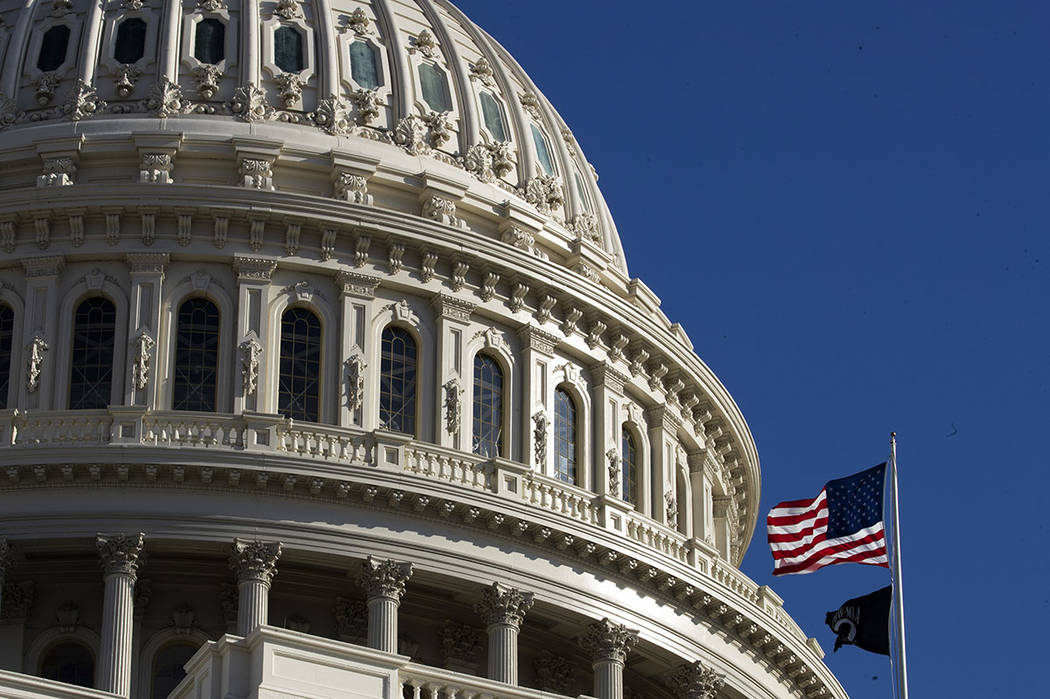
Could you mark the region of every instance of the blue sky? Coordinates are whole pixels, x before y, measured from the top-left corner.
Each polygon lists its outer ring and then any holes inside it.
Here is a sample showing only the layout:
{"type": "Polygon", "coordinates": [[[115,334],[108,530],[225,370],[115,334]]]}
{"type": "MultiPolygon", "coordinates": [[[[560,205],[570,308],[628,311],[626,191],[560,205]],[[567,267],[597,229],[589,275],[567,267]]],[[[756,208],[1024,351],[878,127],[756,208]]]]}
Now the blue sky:
{"type": "MultiPolygon", "coordinates": [[[[1036,437],[1047,429],[1050,377],[1048,160],[1050,91],[1047,45],[1050,5],[1044,2],[694,2],[636,3],[590,0],[461,0],[456,4],[512,52],[566,119],[598,172],[627,251],[629,267],[662,297],[664,312],[687,329],[699,353],[735,396],[756,437],[763,473],[762,513],[780,500],[816,496],[824,482],[885,461],[890,430],[898,431],[911,692],[915,697],[1031,697],[1044,684],[1050,597],[1045,494],[1048,460],[1036,437]]],[[[803,629],[823,643],[828,663],[853,698],[888,698],[890,668],[886,659],[849,647],[831,655],[833,638],[822,619],[843,601],[887,584],[884,569],[844,564],[809,575],[772,579],[770,556],[760,529],[742,569],[760,584],[772,584],[803,629]]]]}

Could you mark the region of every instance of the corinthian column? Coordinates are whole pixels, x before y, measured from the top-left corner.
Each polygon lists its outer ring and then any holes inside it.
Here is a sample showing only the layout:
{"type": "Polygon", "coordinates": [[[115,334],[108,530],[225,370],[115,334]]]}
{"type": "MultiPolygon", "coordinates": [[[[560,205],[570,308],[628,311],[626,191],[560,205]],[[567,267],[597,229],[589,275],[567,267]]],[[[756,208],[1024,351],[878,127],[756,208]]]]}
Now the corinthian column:
{"type": "Polygon", "coordinates": [[[671,674],[669,678],[675,699],[716,699],[718,692],[724,685],[724,676],[705,666],[698,660],[693,663],[680,665],[671,674]]]}
{"type": "Polygon", "coordinates": [[[362,566],[359,582],[366,592],[368,611],[368,647],[392,653],[397,653],[397,618],[399,605],[405,590],[405,585],[412,573],[412,564],[390,560],[378,561],[369,556],[362,566]]]}
{"type": "Polygon", "coordinates": [[[484,590],[481,601],[474,607],[486,623],[489,640],[488,661],[488,677],[494,680],[516,685],[518,677],[518,636],[525,614],[534,604],[534,594],[494,583],[484,590]]]}
{"type": "Polygon", "coordinates": [[[268,595],[275,570],[276,563],[282,552],[282,547],[279,542],[267,543],[256,541],[248,541],[236,539],[230,561],[230,566],[236,573],[238,589],[237,633],[244,638],[258,627],[266,624],[268,619],[268,595]]]}
{"type": "Polygon", "coordinates": [[[627,653],[636,641],[638,632],[605,619],[588,625],[586,634],[581,640],[581,646],[591,654],[594,674],[594,696],[598,699],[623,699],[623,670],[627,653]]]}
{"type": "Polygon", "coordinates": [[[95,688],[125,697],[130,695],[132,663],[133,609],[133,595],[139,561],[144,543],[144,533],[131,535],[98,535],[96,544],[104,570],[105,582],[98,678],[95,688]]]}

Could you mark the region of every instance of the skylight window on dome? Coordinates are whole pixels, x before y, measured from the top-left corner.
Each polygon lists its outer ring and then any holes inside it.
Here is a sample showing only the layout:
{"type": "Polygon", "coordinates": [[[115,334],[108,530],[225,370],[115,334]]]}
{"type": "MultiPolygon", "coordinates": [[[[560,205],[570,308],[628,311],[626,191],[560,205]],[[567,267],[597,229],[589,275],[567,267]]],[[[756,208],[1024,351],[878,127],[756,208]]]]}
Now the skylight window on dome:
{"type": "Polygon", "coordinates": [[[132,64],[144,57],[147,25],[141,18],[133,17],[121,22],[117,28],[114,52],[114,57],[120,64],[132,64]]]}
{"type": "Polygon", "coordinates": [[[452,105],[446,73],[434,64],[424,62],[419,64],[418,71],[422,95],[425,102],[436,112],[446,112],[451,111],[452,105]]]}
{"type": "Polygon", "coordinates": [[[70,27],[63,25],[58,25],[50,28],[43,36],[37,62],[37,68],[42,71],[47,72],[56,70],[65,63],[70,34],[70,27]]]}
{"type": "Polygon", "coordinates": [[[370,90],[378,88],[382,84],[380,79],[378,63],[375,48],[367,42],[358,40],[351,43],[349,47],[351,74],[353,81],[362,88],[370,90]]]}
{"type": "Polygon", "coordinates": [[[200,63],[215,65],[224,60],[225,46],[225,25],[216,18],[207,18],[196,24],[194,40],[194,56],[200,63]]]}
{"type": "Polygon", "coordinates": [[[290,26],[280,26],[274,32],[274,64],[283,71],[289,73],[300,73],[305,67],[303,51],[304,38],[300,31],[290,26]]]}
{"type": "Polygon", "coordinates": [[[496,141],[508,141],[505,125],[502,106],[496,98],[486,91],[480,92],[480,99],[485,127],[496,141]]]}
{"type": "Polygon", "coordinates": [[[547,140],[542,131],[534,124],[530,124],[538,159],[544,171],[549,175],[553,175],[555,171],[547,140]]]}

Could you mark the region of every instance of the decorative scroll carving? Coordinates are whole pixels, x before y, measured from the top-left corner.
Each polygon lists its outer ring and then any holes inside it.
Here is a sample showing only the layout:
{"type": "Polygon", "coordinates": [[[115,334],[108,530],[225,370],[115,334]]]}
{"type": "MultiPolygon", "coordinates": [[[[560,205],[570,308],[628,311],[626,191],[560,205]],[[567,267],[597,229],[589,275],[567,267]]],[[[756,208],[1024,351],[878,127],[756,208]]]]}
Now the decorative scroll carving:
{"type": "Polygon", "coordinates": [[[436,221],[443,224],[458,227],[463,227],[463,221],[456,216],[456,205],[454,201],[435,195],[431,195],[425,200],[422,211],[423,217],[436,221]]]}
{"type": "Polygon", "coordinates": [[[479,292],[479,294],[484,301],[488,301],[495,297],[496,287],[500,279],[500,275],[493,272],[487,272],[484,277],[479,292]]]}
{"type": "Polygon", "coordinates": [[[280,73],[274,79],[278,87],[278,93],[283,105],[287,109],[291,109],[301,100],[302,92],[305,84],[301,77],[295,73],[280,73]]]}
{"type": "Polygon", "coordinates": [[[351,31],[356,35],[361,36],[366,36],[371,34],[370,23],[369,18],[361,7],[357,7],[350,15],[346,17],[346,22],[345,27],[351,31]]]}
{"type": "Polygon", "coordinates": [[[241,186],[245,188],[274,191],[272,168],[272,160],[265,159],[243,158],[240,163],[238,174],[241,178],[241,186]]]}
{"type": "Polygon", "coordinates": [[[347,408],[353,416],[361,408],[363,403],[367,364],[364,359],[364,355],[356,345],[351,351],[350,356],[345,360],[347,403],[347,408]]]}
{"type": "Polygon", "coordinates": [[[461,424],[461,396],[464,390],[460,387],[458,379],[454,377],[446,382],[443,387],[445,393],[444,402],[446,430],[451,434],[455,434],[459,432],[461,424]]]}
{"type": "Polygon", "coordinates": [[[582,212],[573,218],[569,226],[570,230],[579,238],[587,241],[601,247],[602,241],[598,228],[598,219],[592,212],[582,212]]]}
{"type": "Polygon", "coordinates": [[[367,187],[368,181],[366,177],[348,172],[339,172],[334,183],[335,195],[337,199],[343,200],[351,203],[369,205],[373,204],[373,199],[372,195],[368,194],[367,187]]]}
{"type": "Polygon", "coordinates": [[[607,327],[605,323],[599,320],[595,320],[591,325],[586,340],[589,347],[594,348],[601,344],[601,338],[607,327]]]}
{"type": "Polygon", "coordinates": [[[34,94],[38,105],[44,106],[50,103],[54,95],[55,89],[60,81],[58,74],[54,72],[44,72],[36,79],[34,94]]]}
{"type": "Polygon", "coordinates": [[[367,608],[364,602],[357,600],[353,600],[338,596],[335,601],[334,614],[340,639],[347,642],[356,643],[363,643],[367,637],[367,608]]]}
{"type": "Polygon", "coordinates": [[[725,683],[725,676],[705,666],[699,660],[689,664],[678,665],[670,675],[669,680],[675,699],[715,699],[725,683]]]}
{"type": "Polygon", "coordinates": [[[530,116],[536,119],[541,119],[540,108],[540,103],[538,97],[533,93],[527,92],[519,95],[519,100],[522,106],[530,116]]]}
{"type": "Polygon", "coordinates": [[[219,81],[222,77],[222,73],[216,65],[210,64],[201,64],[193,68],[191,75],[197,84],[197,89],[198,93],[203,99],[208,100],[212,99],[219,90],[219,81]]]}
{"type": "Polygon", "coordinates": [[[368,599],[380,597],[392,598],[399,603],[405,591],[405,586],[412,574],[412,567],[411,563],[388,560],[379,561],[369,556],[362,565],[361,573],[358,579],[360,585],[366,592],[368,599]]]}
{"type": "Polygon", "coordinates": [[[69,186],[75,184],[74,178],[78,169],[72,157],[63,156],[61,157],[45,158],[42,175],[38,176],[36,183],[38,187],[69,186]]]}
{"type": "Polygon", "coordinates": [[[489,87],[495,87],[494,72],[490,63],[485,57],[480,57],[478,61],[470,66],[470,73],[471,79],[479,80],[483,84],[489,87]]]}
{"type": "Polygon", "coordinates": [[[171,172],[173,168],[173,159],[170,153],[142,153],[140,164],[140,183],[172,184],[171,172]]]}
{"type": "Polygon", "coordinates": [[[259,370],[263,347],[254,332],[250,332],[247,338],[239,344],[239,348],[241,355],[242,378],[245,397],[256,394],[258,386],[259,370]]]}
{"type": "Polygon", "coordinates": [[[135,388],[139,390],[145,389],[149,382],[152,352],[155,346],[155,342],[147,329],[143,328],[139,332],[134,341],[134,362],[132,370],[132,378],[135,388]]]}
{"type": "Polygon", "coordinates": [[[410,115],[400,119],[395,126],[392,137],[393,141],[412,155],[424,155],[429,154],[430,150],[427,125],[416,115],[410,115]]]}
{"type": "Polygon", "coordinates": [[[541,469],[546,462],[547,458],[547,436],[549,421],[544,411],[541,410],[532,415],[532,420],[534,424],[534,449],[535,463],[536,467],[541,469]]]}
{"type": "Polygon", "coordinates": [[[380,115],[380,106],[384,104],[377,90],[357,89],[350,94],[350,101],[356,111],[355,119],[356,123],[363,126],[367,126],[377,119],[380,115]]]}
{"type": "Polygon", "coordinates": [[[432,33],[427,29],[423,29],[417,36],[413,38],[412,45],[409,49],[410,53],[418,52],[428,58],[434,58],[437,49],[437,45],[432,33]]]}
{"type": "Polygon", "coordinates": [[[39,388],[44,358],[44,353],[48,351],[48,344],[41,334],[36,333],[26,347],[27,358],[26,381],[26,388],[29,393],[33,393],[39,388]]]}
{"type": "Polygon", "coordinates": [[[192,111],[194,107],[192,103],[184,98],[180,86],[165,76],[153,85],[146,99],[146,108],[157,117],[166,118],[171,115],[192,111]]]}
{"type": "Polygon", "coordinates": [[[564,204],[564,196],[560,180],[556,175],[539,175],[527,181],[523,191],[523,197],[541,213],[550,214],[564,204]]]}
{"type": "Polygon", "coordinates": [[[62,108],[74,122],[85,119],[105,109],[108,104],[98,97],[97,90],[82,80],[78,79],[73,91],[67,101],[62,108]]]}
{"type": "Polygon", "coordinates": [[[229,560],[230,566],[235,572],[239,583],[250,580],[260,581],[269,585],[276,572],[276,564],[282,552],[282,546],[280,542],[247,541],[238,539],[234,543],[233,550],[229,560]]]}
{"type": "Polygon", "coordinates": [[[403,266],[403,258],[405,250],[405,245],[397,243],[391,243],[388,249],[388,270],[390,274],[396,274],[400,272],[403,266]]]}
{"type": "Polygon", "coordinates": [[[542,691],[551,692],[556,694],[567,695],[571,694],[570,690],[573,672],[573,668],[565,657],[553,654],[550,650],[544,649],[536,657],[533,665],[536,681],[542,691]]]}
{"type": "Polygon", "coordinates": [[[272,14],[281,17],[286,20],[303,17],[302,9],[296,0],[277,0],[274,8],[272,14]]]}
{"type": "Polygon", "coordinates": [[[593,660],[598,661],[602,660],[624,662],[629,651],[637,641],[638,631],[629,629],[624,625],[611,622],[607,617],[600,621],[589,624],[584,636],[580,640],[581,647],[591,654],[593,660]]]}
{"type": "Polygon", "coordinates": [[[537,319],[541,324],[550,321],[551,319],[553,309],[557,302],[556,298],[550,295],[543,295],[539,302],[536,314],[535,313],[537,319]]]}
{"type": "Polygon", "coordinates": [[[427,251],[429,252],[424,252],[421,267],[421,279],[424,283],[429,281],[435,276],[435,270],[438,259],[438,254],[427,251]]]}
{"type": "Polygon", "coordinates": [[[253,83],[248,83],[247,85],[241,86],[235,90],[233,98],[229,104],[230,111],[243,121],[252,122],[269,119],[273,112],[272,107],[267,103],[265,92],[253,83]]]}
{"type": "Polygon", "coordinates": [[[475,605],[475,609],[481,616],[486,625],[504,624],[519,628],[523,622],[525,615],[534,603],[534,595],[530,592],[522,592],[521,590],[503,585],[494,581],[491,586],[485,588],[479,603],[475,605]]]}
{"type": "Polygon", "coordinates": [[[523,283],[517,283],[513,288],[508,304],[510,310],[516,312],[524,308],[525,302],[525,297],[529,291],[529,286],[523,283]]]}
{"type": "Polygon", "coordinates": [[[99,535],[96,539],[96,547],[100,556],[102,566],[106,575],[115,574],[121,574],[130,576],[134,582],[144,544],[144,534],[140,532],[132,535],[119,534],[111,536],[99,535]]]}
{"type": "Polygon", "coordinates": [[[465,169],[473,174],[481,181],[491,183],[504,176],[513,170],[514,165],[512,157],[514,147],[508,142],[497,142],[493,143],[480,143],[472,145],[458,160],[465,169]]]}
{"type": "Polygon", "coordinates": [[[136,81],[140,77],[142,72],[140,68],[133,64],[125,64],[116,69],[114,75],[115,78],[114,83],[115,90],[120,97],[127,97],[131,95],[134,89],[136,81]]]}

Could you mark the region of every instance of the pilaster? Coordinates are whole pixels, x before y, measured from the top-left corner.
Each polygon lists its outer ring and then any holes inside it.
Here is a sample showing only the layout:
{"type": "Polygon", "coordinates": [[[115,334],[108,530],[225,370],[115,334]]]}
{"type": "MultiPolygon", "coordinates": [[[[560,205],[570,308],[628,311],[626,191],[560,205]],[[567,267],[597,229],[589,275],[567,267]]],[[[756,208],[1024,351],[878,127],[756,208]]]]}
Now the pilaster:
{"type": "Polygon", "coordinates": [[[488,677],[494,680],[516,685],[518,681],[518,635],[526,613],[534,604],[534,594],[494,583],[490,587],[486,588],[479,603],[475,607],[486,625],[489,638],[488,651],[488,677]]]}
{"type": "Polygon", "coordinates": [[[99,670],[95,688],[125,697],[130,697],[132,664],[133,608],[133,593],[144,542],[144,533],[133,534],[99,535],[95,541],[104,571],[105,583],[101,637],[98,664],[99,670]]]}
{"type": "Polygon", "coordinates": [[[559,340],[555,335],[544,331],[531,324],[525,324],[518,332],[521,343],[522,369],[522,405],[524,409],[521,416],[522,452],[522,462],[530,465],[536,471],[550,476],[553,470],[553,460],[550,455],[551,451],[550,427],[552,420],[553,387],[551,377],[554,359],[554,350],[559,340]]]}
{"type": "Polygon", "coordinates": [[[691,490],[692,527],[693,537],[710,544],[714,542],[713,494],[713,484],[710,472],[705,467],[707,451],[702,449],[687,452],[687,460],[689,467],[691,490]]]}
{"type": "Polygon", "coordinates": [[[410,563],[387,560],[379,561],[369,556],[363,564],[359,578],[359,583],[366,592],[368,611],[368,645],[373,648],[392,653],[397,653],[398,609],[405,590],[405,586],[412,573],[412,567],[410,563]]]}
{"type": "Polygon", "coordinates": [[[594,488],[595,492],[622,498],[621,474],[617,471],[614,478],[613,461],[618,469],[622,459],[620,439],[621,428],[620,415],[620,406],[624,398],[624,386],[629,378],[604,361],[591,366],[594,415],[593,422],[594,436],[593,458],[594,488]]]}
{"type": "Polygon", "coordinates": [[[170,259],[168,253],[128,253],[126,258],[131,278],[131,290],[128,329],[128,343],[129,372],[125,380],[125,405],[144,406],[148,408],[157,408],[157,369],[156,364],[158,332],[161,309],[162,289],[165,267],[170,259]]]}
{"type": "Polygon", "coordinates": [[[665,403],[647,411],[646,415],[649,423],[649,429],[651,468],[650,481],[652,490],[651,495],[651,515],[653,519],[672,528],[676,528],[676,523],[668,520],[668,496],[675,499],[675,466],[678,443],[677,433],[679,426],[678,420],[665,403]]]}
{"type": "Polygon", "coordinates": [[[18,405],[28,410],[48,410],[67,407],[54,396],[55,368],[53,345],[57,342],[58,315],[58,282],[65,265],[64,256],[48,256],[21,260],[26,279],[25,319],[22,325],[22,367],[12,367],[11,380],[20,377],[18,405]]]}
{"type": "Polygon", "coordinates": [[[464,434],[469,433],[463,427],[463,398],[464,386],[468,383],[464,378],[466,331],[476,305],[447,294],[439,293],[433,297],[431,302],[435,312],[437,336],[437,384],[442,389],[435,394],[435,432],[438,436],[438,443],[449,448],[469,451],[469,445],[463,446],[464,434]]]}
{"type": "Polygon", "coordinates": [[[240,383],[234,399],[234,412],[255,411],[262,412],[268,410],[269,396],[268,382],[264,380],[268,358],[265,351],[269,334],[269,288],[272,275],[276,268],[276,261],[270,258],[234,255],[233,267],[238,280],[237,347],[240,369],[240,383]]]}
{"type": "Polygon", "coordinates": [[[268,595],[273,577],[276,573],[276,564],[282,552],[282,546],[280,542],[247,541],[238,539],[234,543],[230,564],[236,575],[238,592],[237,634],[243,637],[268,622],[268,595]]]}
{"type": "Polygon", "coordinates": [[[365,411],[364,406],[368,405],[365,394],[367,383],[366,378],[369,334],[368,325],[374,314],[375,291],[381,280],[377,277],[357,272],[341,271],[336,274],[335,281],[340,291],[341,313],[340,319],[341,325],[340,346],[341,388],[339,406],[339,426],[357,426],[374,430],[376,417],[371,411],[365,411]]]}

